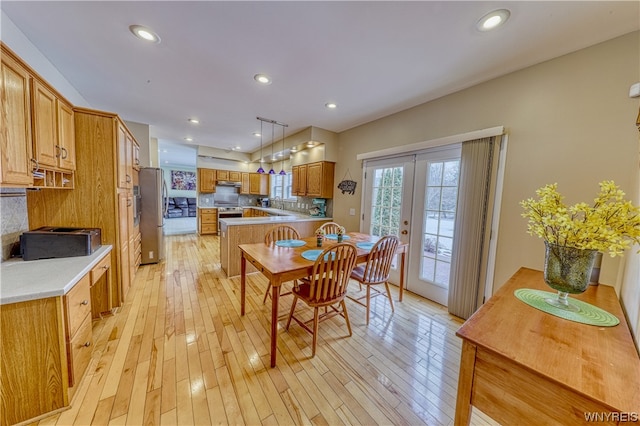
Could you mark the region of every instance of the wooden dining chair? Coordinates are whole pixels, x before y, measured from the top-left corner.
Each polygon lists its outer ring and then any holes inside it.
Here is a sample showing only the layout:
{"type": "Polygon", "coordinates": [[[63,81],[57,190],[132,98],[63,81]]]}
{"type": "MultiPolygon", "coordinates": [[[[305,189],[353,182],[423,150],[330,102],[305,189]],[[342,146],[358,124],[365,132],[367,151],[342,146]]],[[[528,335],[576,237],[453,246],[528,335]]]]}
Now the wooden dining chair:
{"type": "Polygon", "coordinates": [[[388,282],[391,265],[395,254],[399,245],[399,239],[395,236],[389,235],[381,238],[372,248],[367,258],[366,264],[355,267],[350,277],[366,287],[366,295],[359,297],[348,296],[350,299],[366,308],[366,324],[369,325],[371,299],[382,294],[388,298],[393,313],[394,308],[388,282]],[[386,294],[373,286],[381,284],[385,284],[386,294]],[[365,298],[365,302],[361,301],[365,298]],[[373,290],[373,296],[371,290],[373,290]]]}
{"type": "MultiPolygon", "coordinates": [[[[283,240],[298,239],[300,238],[298,231],[290,225],[278,225],[273,227],[266,232],[264,240],[265,244],[269,244],[274,243],[279,240],[283,240]]],[[[263,300],[263,304],[265,303],[270,294],[271,284],[269,283],[266,290],[263,300]]],[[[292,293],[290,291],[285,293],[281,293],[281,295],[287,295],[292,293]]],[[[297,286],[297,281],[294,279],[294,286],[297,286]]]]}
{"type": "Polygon", "coordinates": [[[335,222],[327,222],[322,225],[321,225],[319,229],[323,230],[325,234],[337,234],[340,227],[342,226],[335,222]]]}
{"type": "Polygon", "coordinates": [[[355,246],[345,243],[341,243],[326,249],[321,252],[313,266],[311,277],[302,279],[299,287],[292,290],[294,297],[286,325],[288,331],[292,319],[295,321],[313,336],[312,349],[312,357],[315,356],[319,326],[319,322],[337,315],[344,316],[350,337],[352,333],[347,308],[344,299],[346,295],[349,279],[356,262],[357,251],[355,246]],[[303,321],[294,315],[296,305],[299,299],[314,309],[314,315],[311,320],[303,321]],[[332,309],[321,314],[318,308],[327,307],[332,309]],[[312,322],[312,329],[307,325],[312,322]],[[339,305],[340,310],[334,305],[339,305]]]}

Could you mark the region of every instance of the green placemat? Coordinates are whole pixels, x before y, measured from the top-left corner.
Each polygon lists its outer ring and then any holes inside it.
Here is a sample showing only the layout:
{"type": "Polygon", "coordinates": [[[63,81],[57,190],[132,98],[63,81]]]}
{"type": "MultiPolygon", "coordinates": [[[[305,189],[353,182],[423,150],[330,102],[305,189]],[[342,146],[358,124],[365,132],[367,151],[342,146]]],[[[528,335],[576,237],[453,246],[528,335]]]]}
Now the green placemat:
{"type": "Polygon", "coordinates": [[[570,297],[570,303],[579,308],[578,312],[567,311],[551,305],[545,302],[545,298],[556,298],[558,294],[539,290],[529,289],[517,289],[514,293],[517,298],[529,305],[552,315],[576,322],[591,325],[609,327],[619,325],[619,319],[615,316],[602,309],[582,301],[570,297]]]}

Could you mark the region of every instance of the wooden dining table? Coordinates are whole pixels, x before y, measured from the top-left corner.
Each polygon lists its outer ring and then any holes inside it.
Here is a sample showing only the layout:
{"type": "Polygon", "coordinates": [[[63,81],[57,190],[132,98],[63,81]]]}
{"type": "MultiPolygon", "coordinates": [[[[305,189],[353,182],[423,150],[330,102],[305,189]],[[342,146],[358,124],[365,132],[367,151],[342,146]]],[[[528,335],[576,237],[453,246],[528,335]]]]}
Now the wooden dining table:
{"type": "MultiPolygon", "coordinates": [[[[308,250],[325,249],[337,244],[336,240],[325,238],[321,247],[317,247],[316,236],[301,239],[306,245],[298,247],[280,247],[274,243],[268,244],[263,243],[243,244],[239,245],[241,252],[241,315],[245,316],[247,261],[268,279],[272,288],[271,341],[271,367],[276,367],[278,318],[280,287],[282,283],[306,277],[311,275],[314,262],[303,257],[302,253],[308,250]]],[[[406,254],[408,250],[408,244],[400,243],[397,252],[400,258],[399,301],[402,301],[404,287],[406,254]]],[[[380,237],[354,232],[350,232],[344,242],[352,244],[363,243],[376,243],[380,237]]],[[[366,262],[370,249],[357,248],[357,264],[366,262]]]]}

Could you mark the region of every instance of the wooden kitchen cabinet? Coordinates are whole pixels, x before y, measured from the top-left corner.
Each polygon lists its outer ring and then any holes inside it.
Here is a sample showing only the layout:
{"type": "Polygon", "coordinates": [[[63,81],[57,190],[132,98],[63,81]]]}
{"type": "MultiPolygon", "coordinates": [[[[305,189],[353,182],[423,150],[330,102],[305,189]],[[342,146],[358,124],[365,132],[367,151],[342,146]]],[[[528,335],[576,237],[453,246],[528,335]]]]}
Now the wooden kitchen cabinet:
{"type": "Polygon", "coordinates": [[[212,169],[202,168],[197,168],[198,176],[198,192],[205,193],[215,193],[216,175],[216,170],[212,169]]]}
{"type": "Polygon", "coordinates": [[[0,185],[11,187],[36,187],[58,189],[74,189],[75,153],[74,114],[72,105],[47,84],[26,64],[0,41],[1,52],[0,93],[0,106],[2,118],[0,136],[0,146],[2,154],[0,158],[0,185]]]}
{"type": "Polygon", "coordinates": [[[120,246],[121,257],[120,261],[121,279],[121,290],[122,298],[125,299],[131,284],[131,253],[129,236],[130,232],[129,220],[133,210],[132,199],[127,192],[118,193],[119,214],[120,224],[119,222],[120,246]]]}
{"type": "Polygon", "coordinates": [[[229,171],[228,175],[229,179],[229,181],[238,182],[242,181],[241,180],[241,172],[233,171],[229,171]]]}
{"type": "Polygon", "coordinates": [[[30,97],[30,83],[31,77],[28,70],[2,45],[2,51],[0,55],[0,114],[1,118],[0,149],[4,153],[0,157],[0,186],[11,186],[24,187],[33,185],[32,165],[32,143],[30,97]]]}
{"type": "Polygon", "coordinates": [[[334,177],[335,163],[323,161],[321,162],[311,163],[307,165],[306,188],[306,197],[325,198],[332,198],[333,196],[334,177]]]}
{"type": "Polygon", "coordinates": [[[334,175],[335,167],[335,163],[326,161],[322,161],[292,167],[292,195],[319,198],[333,198],[334,175]]]}
{"type": "Polygon", "coordinates": [[[73,114],[72,106],[61,98],[45,84],[33,77],[32,85],[33,155],[39,166],[57,168],[65,170],[75,170],[75,144],[73,114]]]}
{"type": "Polygon", "coordinates": [[[118,125],[117,150],[118,154],[118,187],[128,189],[132,189],[133,185],[133,160],[134,146],[138,143],[134,143],[134,139],[124,124],[121,121],[118,125]]]}
{"type": "MultiPolygon", "coordinates": [[[[126,173],[133,173],[133,168],[127,170],[126,161],[127,150],[120,151],[120,147],[127,144],[132,147],[135,140],[124,123],[116,114],[82,108],[74,108],[74,116],[77,164],[75,173],[76,182],[74,191],[27,191],[27,205],[29,229],[56,224],[63,224],[69,227],[93,227],[101,229],[102,243],[113,245],[111,264],[111,295],[113,308],[121,306],[135,274],[135,262],[139,248],[136,244],[136,237],[133,224],[133,209],[132,188],[127,187],[126,173]]],[[[133,183],[136,175],[132,175],[129,185],[133,183]]]]}
{"type": "Polygon", "coordinates": [[[268,195],[269,191],[269,174],[249,173],[249,194],[256,195],[268,195]]]}
{"type": "Polygon", "coordinates": [[[216,180],[227,181],[229,180],[229,171],[225,170],[216,170],[216,180]]]}
{"type": "Polygon", "coordinates": [[[241,183],[240,194],[249,194],[250,188],[250,179],[249,177],[250,173],[246,172],[242,172],[241,175],[241,180],[240,178],[241,183]]]}
{"type": "Polygon", "coordinates": [[[64,409],[69,406],[90,364],[94,347],[92,329],[93,289],[109,272],[110,251],[91,261],[94,266],[77,281],[64,295],[4,304],[0,308],[0,322],[3,326],[0,335],[0,376],[2,397],[0,401],[0,424],[37,423],[37,419],[64,409]]]}
{"type": "MultiPolygon", "coordinates": [[[[68,380],[70,388],[75,386],[80,380],[85,372],[90,360],[92,350],[91,315],[90,274],[86,274],[80,280],[64,297],[65,317],[66,326],[65,331],[66,344],[67,348],[68,380]]],[[[69,395],[70,399],[73,395],[69,395]]]]}
{"type": "Polygon", "coordinates": [[[214,234],[218,233],[218,208],[198,208],[198,233],[201,235],[214,234]]]}

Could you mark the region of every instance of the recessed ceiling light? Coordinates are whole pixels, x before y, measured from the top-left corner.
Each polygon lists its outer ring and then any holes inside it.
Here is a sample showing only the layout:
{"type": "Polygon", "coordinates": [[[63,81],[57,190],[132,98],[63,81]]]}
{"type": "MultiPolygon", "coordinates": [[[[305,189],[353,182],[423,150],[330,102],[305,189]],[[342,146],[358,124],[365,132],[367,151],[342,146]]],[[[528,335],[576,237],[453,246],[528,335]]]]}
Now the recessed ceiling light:
{"type": "Polygon", "coordinates": [[[293,147],[289,150],[293,153],[297,152],[297,148],[295,147],[293,147]]]}
{"type": "Polygon", "coordinates": [[[160,43],[160,37],[152,30],[146,27],[138,25],[131,25],[129,28],[132,33],[137,37],[145,41],[156,43],[160,43]]]}
{"type": "Polygon", "coordinates": [[[187,120],[191,123],[195,124],[199,124],[199,120],[195,118],[190,118],[187,120]]]}
{"type": "Polygon", "coordinates": [[[185,137],[184,140],[189,142],[193,141],[193,138],[189,137],[185,137]]]}
{"type": "Polygon", "coordinates": [[[242,148],[240,146],[236,146],[235,148],[236,150],[240,150],[242,148]]]}
{"type": "Polygon", "coordinates": [[[325,107],[329,109],[333,109],[337,108],[337,104],[332,102],[330,102],[325,104],[325,107]]]}
{"type": "Polygon", "coordinates": [[[491,12],[485,15],[477,22],[476,26],[479,31],[489,31],[494,29],[502,25],[507,21],[510,16],[510,11],[506,9],[500,9],[491,12]]]}
{"type": "Polygon", "coordinates": [[[261,133],[259,132],[253,132],[253,135],[257,137],[260,137],[261,135],[261,133]]]}
{"type": "Polygon", "coordinates": [[[265,85],[270,85],[272,82],[271,78],[265,74],[257,74],[255,75],[254,76],[254,80],[259,83],[265,85]]]}
{"type": "Polygon", "coordinates": [[[313,147],[315,145],[314,142],[311,141],[307,143],[308,148],[309,147],[313,147]]]}

